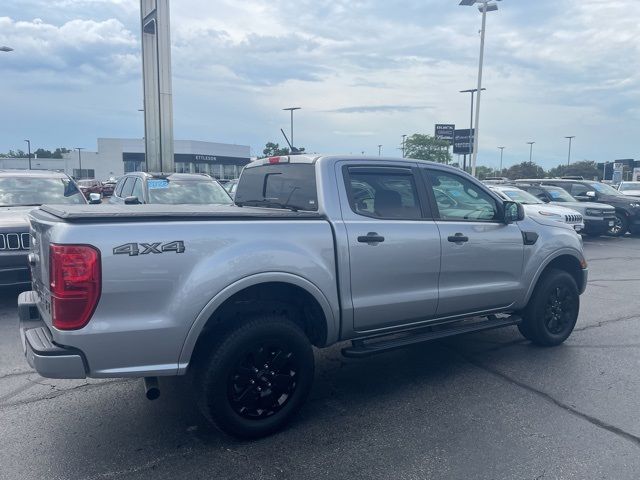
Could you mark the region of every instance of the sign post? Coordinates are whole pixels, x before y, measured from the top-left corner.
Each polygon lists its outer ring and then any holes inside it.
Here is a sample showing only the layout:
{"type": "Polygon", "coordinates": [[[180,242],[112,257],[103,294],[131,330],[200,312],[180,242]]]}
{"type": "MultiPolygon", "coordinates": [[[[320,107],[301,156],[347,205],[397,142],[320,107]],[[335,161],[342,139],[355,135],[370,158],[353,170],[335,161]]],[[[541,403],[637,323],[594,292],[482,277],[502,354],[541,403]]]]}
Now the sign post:
{"type": "Polygon", "coordinates": [[[171,173],[175,171],[174,154],[172,88],[170,31],[169,0],[140,0],[141,12],[142,46],[144,101],[145,135],[146,171],[171,173]]]}

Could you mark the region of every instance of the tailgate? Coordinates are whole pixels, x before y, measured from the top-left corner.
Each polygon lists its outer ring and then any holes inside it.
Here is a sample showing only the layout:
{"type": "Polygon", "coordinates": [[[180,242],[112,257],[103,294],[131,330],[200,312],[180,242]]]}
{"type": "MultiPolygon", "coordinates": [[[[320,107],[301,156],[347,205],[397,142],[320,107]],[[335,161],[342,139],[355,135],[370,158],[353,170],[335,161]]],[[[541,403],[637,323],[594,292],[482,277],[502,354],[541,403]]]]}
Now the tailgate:
{"type": "Polygon", "coordinates": [[[48,219],[38,210],[34,210],[29,216],[31,225],[30,234],[30,254],[29,261],[32,279],[32,288],[37,294],[37,298],[36,302],[41,316],[48,326],[52,326],[51,311],[51,301],[49,287],[49,233],[51,229],[58,221],[52,219],[48,219]]]}

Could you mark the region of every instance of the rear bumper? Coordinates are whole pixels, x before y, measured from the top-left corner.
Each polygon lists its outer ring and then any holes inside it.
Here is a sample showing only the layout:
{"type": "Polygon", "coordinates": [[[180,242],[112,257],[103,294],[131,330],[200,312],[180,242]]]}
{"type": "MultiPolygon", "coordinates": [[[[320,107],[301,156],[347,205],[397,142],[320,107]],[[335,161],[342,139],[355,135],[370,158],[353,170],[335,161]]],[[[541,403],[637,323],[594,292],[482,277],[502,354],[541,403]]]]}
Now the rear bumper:
{"type": "Polygon", "coordinates": [[[86,364],[83,354],[79,350],[57,345],[53,342],[50,331],[39,315],[36,305],[36,292],[30,291],[21,293],[18,299],[18,308],[20,323],[20,333],[23,350],[28,363],[33,368],[42,376],[47,378],[70,379],[79,379],[86,378],[86,364]]]}

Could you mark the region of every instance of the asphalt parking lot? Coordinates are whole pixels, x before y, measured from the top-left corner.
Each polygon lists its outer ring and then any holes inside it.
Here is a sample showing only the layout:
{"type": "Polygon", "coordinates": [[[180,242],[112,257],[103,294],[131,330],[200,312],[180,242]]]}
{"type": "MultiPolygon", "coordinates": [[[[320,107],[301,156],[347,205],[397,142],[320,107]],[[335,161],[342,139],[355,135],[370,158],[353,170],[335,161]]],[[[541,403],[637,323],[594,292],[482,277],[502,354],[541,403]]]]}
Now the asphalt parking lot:
{"type": "Polygon", "coordinates": [[[184,379],[161,380],[162,397],[153,403],[145,400],[140,380],[68,381],[42,379],[30,370],[22,354],[17,326],[16,293],[3,292],[0,301],[0,479],[218,478],[223,479],[283,478],[472,479],[638,479],[640,473],[640,238],[584,240],[591,276],[576,330],[564,346],[553,349],[536,348],[520,337],[516,328],[479,334],[398,351],[363,360],[343,359],[337,347],[317,353],[316,383],[310,399],[292,426],[275,436],[255,442],[238,442],[207,426],[190,398],[184,379]]]}

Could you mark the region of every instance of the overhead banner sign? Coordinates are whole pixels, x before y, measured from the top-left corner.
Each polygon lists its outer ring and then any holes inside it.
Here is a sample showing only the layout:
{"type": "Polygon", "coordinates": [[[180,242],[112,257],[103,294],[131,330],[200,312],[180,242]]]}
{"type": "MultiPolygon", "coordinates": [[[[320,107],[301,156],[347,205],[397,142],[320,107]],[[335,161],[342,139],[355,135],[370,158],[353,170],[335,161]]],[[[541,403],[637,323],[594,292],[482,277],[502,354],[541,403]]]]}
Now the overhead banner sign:
{"type": "Polygon", "coordinates": [[[455,125],[453,124],[435,124],[435,135],[436,139],[448,141],[451,145],[454,139],[455,125]]]}
{"type": "Polygon", "coordinates": [[[474,140],[473,136],[475,132],[475,129],[472,130],[468,129],[464,129],[460,130],[455,130],[454,134],[453,145],[453,154],[469,154],[473,153],[473,146],[474,140]]]}

